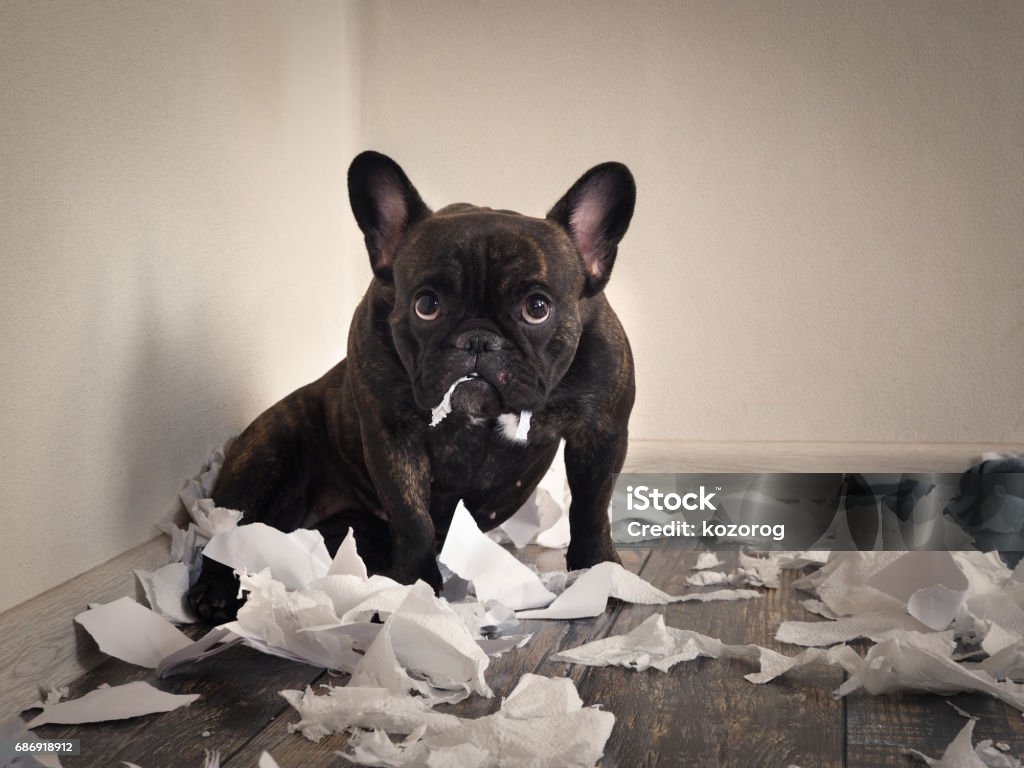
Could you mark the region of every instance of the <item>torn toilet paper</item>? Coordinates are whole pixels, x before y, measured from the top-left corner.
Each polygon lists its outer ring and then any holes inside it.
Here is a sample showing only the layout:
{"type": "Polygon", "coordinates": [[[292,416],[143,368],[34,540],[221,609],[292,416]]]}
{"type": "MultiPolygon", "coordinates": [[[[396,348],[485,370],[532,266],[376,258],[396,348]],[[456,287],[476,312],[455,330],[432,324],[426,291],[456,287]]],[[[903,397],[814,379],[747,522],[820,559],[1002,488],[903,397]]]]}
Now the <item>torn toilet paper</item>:
{"type": "Polygon", "coordinates": [[[98,688],[78,698],[49,705],[45,705],[42,712],[26,724],[27,729],[51,723],[61,724],[80,724],[125,719],[153,713],[167,712],[190,704],[199,698],[199,694],[178,695],[162,692],[142,680],[123,685],[98,688]]]}
{"type": "Polygon", "coordinates": [[[358,764],[412,768],[443,765],[453,768],[564,768],[593,766],[601,756],[615,719],[613,714],[584,706],[571,680],[564,678],[549,678],[526,673],[494,715],[472,719],[431,712],[420,700],[393,696],[378,689],[329,688],[325,696],[311,692],[283,691],[282,695],[300,712],[301,720],[294,728],[313,740],[350,727],[374,729],[367,733],[353,733],[347,758],[358,764]],[[412,734],[403,742],[395,744],[385,733],[412,734]]]}

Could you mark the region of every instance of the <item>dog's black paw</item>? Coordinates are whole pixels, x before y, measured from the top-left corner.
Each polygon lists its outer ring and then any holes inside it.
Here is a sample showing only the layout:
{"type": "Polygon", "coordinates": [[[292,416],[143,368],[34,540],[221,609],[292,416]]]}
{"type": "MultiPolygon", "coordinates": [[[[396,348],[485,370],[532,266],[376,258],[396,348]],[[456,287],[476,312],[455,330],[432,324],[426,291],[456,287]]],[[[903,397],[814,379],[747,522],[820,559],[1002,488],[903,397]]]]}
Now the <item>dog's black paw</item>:
{"type": "Polygon", "coordinates": [[[202,621],[213,624],[219,624],[234,620],[244,600],[238,597],[239,581],[230,567],[204,557],[202,569],[199,578],[189,590],[186,597],[189,605],[202,621]]]}
{"type": "Polygon", "coordinates": [[[604,546],[574,546],[574,542],[570,542],[566,555],[567,568],[571,571],[589,568],[602,562],[610,561],[621,564],[621,560],[613,545],[609,542],[604,546]]]}

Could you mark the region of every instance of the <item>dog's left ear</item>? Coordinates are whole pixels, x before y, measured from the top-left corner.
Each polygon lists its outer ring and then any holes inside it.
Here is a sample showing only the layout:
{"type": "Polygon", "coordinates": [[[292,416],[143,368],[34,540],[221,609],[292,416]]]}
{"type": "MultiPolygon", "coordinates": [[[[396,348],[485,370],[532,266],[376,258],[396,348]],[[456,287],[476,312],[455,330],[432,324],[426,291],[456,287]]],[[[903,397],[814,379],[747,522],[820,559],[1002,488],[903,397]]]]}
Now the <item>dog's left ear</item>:
{"type": "Polygon", "coordinates": [[[636,191],[634,179],[627,167],[620,163],[610,162],[596,166],[585,173],[547,214],[547,218],[565,227],[583,261],[585,276],[584,296],[592,296],[600,292],[608,282],[617,252],[617,245],[627,230],[634,210],[636,191]]]}
{"type": "Polygon", "coordinates": [[[409,227],[431,213],[400,166],[388,156],[372,151],[365,151],[354,159],[348,171],[348,180],[350,204],[358,224],[364,235],[373,273],[384,282],[391,282],[394,256],[409,227]]]}

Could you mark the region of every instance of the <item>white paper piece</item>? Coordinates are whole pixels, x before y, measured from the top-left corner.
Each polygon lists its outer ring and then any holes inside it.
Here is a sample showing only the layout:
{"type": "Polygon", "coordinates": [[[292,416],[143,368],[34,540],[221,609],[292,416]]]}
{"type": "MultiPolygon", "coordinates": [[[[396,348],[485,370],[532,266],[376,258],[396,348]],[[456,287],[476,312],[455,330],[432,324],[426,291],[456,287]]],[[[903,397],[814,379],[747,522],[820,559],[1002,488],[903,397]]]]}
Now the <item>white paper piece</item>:
{"type": "Polygon", "coordinates": [[[686,578],[686,583],[691,586],[699,587],[724,585],[733,583],[730,575],[720,571],[706,570],[700,570],[686,578]]]}
{"type": "Polygon", "coordinates": [[[188,705],[199,698],[199,694],[177,695],[162,692],[142,680],[124,685],[97,689],[79,698],[44,707],[43,712],[27,723],[26,728],[32,728],[49,723],[66,724],[78,724],[125,719],[153,713],[166,712],[188,705]]]}
{"type": "Polygon", "coordinates": [[[568,512],[571,500],[564,464],[564,441],[560,441],[555,457],[534,492],[524,505],[508,520],[499,527],[519,549],[534,541],[538,544],[550,548],[563,548],[569,543],[568,512]]]}
{"type": "Polygon", "coordinates": [[[765,557],[750,557],[740,551],[737,583],[772,589],[777,589],[780,585],[780,555],[769,554],[765,557]]]}
{"type": "Polygon", "coordinates": [[[656,588],[638,576],[626,570],[618,563],[602,562],[586,571],[547,608],[516,612],[519,619],[568,619],[594,617],[604,612],[609,596],[628,602],[642,604],[666,604],[675,602],[719,600],[724,599],[747,599],[761,596],[752,590],[725,590],[714,593],[708,593],[672,596],[656,588]]]}
{"type": "Polygon", "coordinates": [[[514,438],[515,442],[527,442],[529,432],[531,423],[532,415],[531,411],[524,410],[520,413],[518,425],[514,438]]]}
{"type": "Polygon", "coordinates": [[[463,376],[454,382],[444,394],[440,403],[432,409],[430,426],[435,427],[441,423],[451,412],[451,397],[456,387],[460,384],[466,381],[472,380],[476,376],[463,376]]]}
{"type": "MultiPolygon", "coordinates": [[[[412,585],[401,585],[385,577],[372,576],[363,586],[365,593],[361,600],[345,610],[341,617],[341,623],[346,624],[373,620],[375,616],[383,619],[394,613],[406,598],[412,585]]],[[[316,582],[310,587],[323,584],[323,591],[331,597],[338,612],[348,604],[353,593],[341,594],[334,589],[338,586],[337,577],[328,577],[332,584],[324,580],[316,582]]]]}
{"type": "Polygon", "coordinates": [[[350,528],[331,563],[327,575],[349,575],[354,576],[364,581],[368,578],[367,570],[364,562],[358,553],[353,530],[350,528]]]}
{"type": "Polygon", "coordinates": [[[269,567],[272,577],[290,589],[299,589],[310,582],[327,574],[333,562],[318,530],[300,529],[287,533],[262,523],[253,523],[234,528],[212,537],[202,553],[206,556],[238,571],[257,572],[269,567]]]}
{"type": "Polygon", "coordinates": [[[477,596],[481,601],[496,600],[514,610],[527,609],[547,606],[555,600],[555,595],[544,587],[537,575],[502,547],[481,532],[461,500],[456,509],[439,558],[448,567],[462,578],[473,582],[477,596]]]}
{"type": "Polygon", "coordinates": [[[190,585],[190,573],[188,565],[182,562],[172,562],[152,572],[136,569],[134,573],[143,591],[151,609],[156,613],[175,624],[190,624],[196,622],[198,618],[189,606],[185,597],[190,585]]]}
{"type": "Polygon", "coordinates": [[[513,635],[509,635],[495,638],[481,638],[476,641],[481,648],[488,656],[495,657],[501,656],[507,651],[524,647],[532,638],[534,634],[513,635]]]}
{"type": "Polygon", "coordinates": [[[201,533],[194,522],[183,529],[172,523],[161,523],[157,525],[159,529],[171,537],[169,557],[171,562],[180,562],[186,565],[189,571],[190,584],[195,582],[199,575],[202,563],[201,553],[209,539],[201,533]]]}
{"type": "Polygon", "coordinates": [[[237,526],[244,515],[241,511],[218,507],[211,498],[203,498],[198,500],[188,508],[189,513],[201,534],[208,539],[233,529],[237,526]]]}
{"type": "Polygon", "coordinates": [[[1004,754],[993,747],[991,740],[984,740],[976,746],[972,746],[973,732],[976,720],[970,719],[952,742],[948,746],[940,759],[933,759],[916,750],[908,749],[902,753],[915,757],[933,768],[1021,768],[1022,763],[1011,755],[1004,754]]]}
{"type": "Polygon", "coordinates": [[[191,644],[191,640],[166,620],[128,597],[124,597],[111,603],[93,608],[77,615],[74,620],[83,626],[90,634],[103,652],[127,662],[154,669],[164,657],[191,644]]]}
{"type": "Polygon", "coordinates": [[[809,622],[791,621],[781,622],[774,638],[781,642],[802,646],[826,646],[847,642],[860,638],[867,638],[877,641],[884,638],[887,634],[895,630],[928,631],[927,627],[909,615],[894,613],[882,613],[872,612],[826,621],[809,622]]]}
{"type": "Polygon", "coordinates": [[[690,569],[695,570],[704,570],[713,569],[725,564],[721,561],[716,553],[712,552],[701,552],[695,565],[690,569]]]}
{"type": "Polygon", "coordinates": [[[709,637],[685,630],[666,627],[662,614],[654,614],[627,634],[608,637],[573,648],[560,651],[552,656],[552,660],[594,666],[622,666],[640,671],[651,668],[665,672],[677,663],[694,659],[700,656],[718,657],[721,653],[722,643],[709,637]]]}
{"type": "Polygon", "coordinates": [[[69,686],[57,687],[51,683],[45,687],[40,687],[40,699],[27,709],[43,708],[46,705],[59,703],[58,702],[69,697],[69,686]]]}
{"type": "Polygon", "coordinates": [[[347,758],[358,764],[412,768],[590,768],[600,759],[614,723],[614,714],[583,706],[571,680],[525,674],[496,714],[476,719],[466,719],[424,711],[409,711],[412,698],[394,700],[397,706],[393,713],[375,705],[359,688],[346,695],[346,689],[334,689],[318,699],[338,698],[338,706],[310,701],[311,691],[304,697],[293,691],[281,693],[302,713],[302,722],[296,727],[309,737],[318,737],[350,726],[376,728],[372,732],[352,734],[347,758]],[[400,743],[392,743],[384,731],[411,735],[400,743]]]}
{"type": "Polygon", "coordinates": [[[782,569],[793,570],[798,570],[810,566],[821,566],[828,562],[831,552],[827,550],[810,550],[802,552],[778,552],[778,563],[782,569]]]}
{"type": "Polygon", "coordinates": [[[554,524],[537,534],[535,541],[538,545],[548,548],[555,549],[561,549],[567,547],[571,538],[571,531],[569,521],[567,512],[558,518],[554,524]]]}
{"type": "Polygon", "coordinates": [[[410,733],[422,724],[442,729],[458,724],[456,716],[433,712],[428,701],[424,698],[395,693],[385,688],[348,686],[341,687],[322,686],[323,694],[317,694],[308,686],[305,691],[285,690],[279,693],[300,715],[300,722],[289,725],[289,732],[300,732],[309,740],[317,742],[324,737],[351,727],[364,728],[378,728],[395,733],[410,733]]]}
{"type": "Polygon", "coordinates": [[[259,759],[258,768],[279,768],[278,764],[270,754],[270,753],[264,750],[259,759]]]}

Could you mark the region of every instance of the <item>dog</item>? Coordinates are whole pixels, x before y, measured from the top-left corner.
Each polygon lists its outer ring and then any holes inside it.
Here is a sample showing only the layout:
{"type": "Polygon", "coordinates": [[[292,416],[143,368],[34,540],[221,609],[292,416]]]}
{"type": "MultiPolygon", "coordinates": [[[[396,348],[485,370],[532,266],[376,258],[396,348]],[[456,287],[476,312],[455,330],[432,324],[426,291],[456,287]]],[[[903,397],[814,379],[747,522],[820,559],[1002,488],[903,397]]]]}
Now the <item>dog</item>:
{"type": "MultiPolygon", "coordinates": [[[[319,530],[333,553],[351,528],[368,570],[408,584],[420,578],[438,590],[442,584],[436,558],[460,499],[485,532],[501,524],[526,502],[551,464],[562,439],[571,497],[568,569],[579,569],[619,559],[611,539],[608,512],[614,473],[620,472],[627,451],[628,423],[635,397],[634,364],[627,336],[603,292],[634,211],[636,188],[630,170],[620,163],[599,164],[582,175],[542,219],[463,203],[431,211],[396,161],[369,150],[355,157],[347,173],[351,208],[364,237],[374,277],[351,322],[346,358],[316,381],[295,391],[263,413],[231,444],[212,494],[217,505],[243,511],[243,523],[259,521],[287,532],[302,526],[319,530]]],[[[200,575],[188,594],[189,605],[207,622],[230,621],[240,605],[237,579],[228,567],[205,558],[200,575]]]]}

